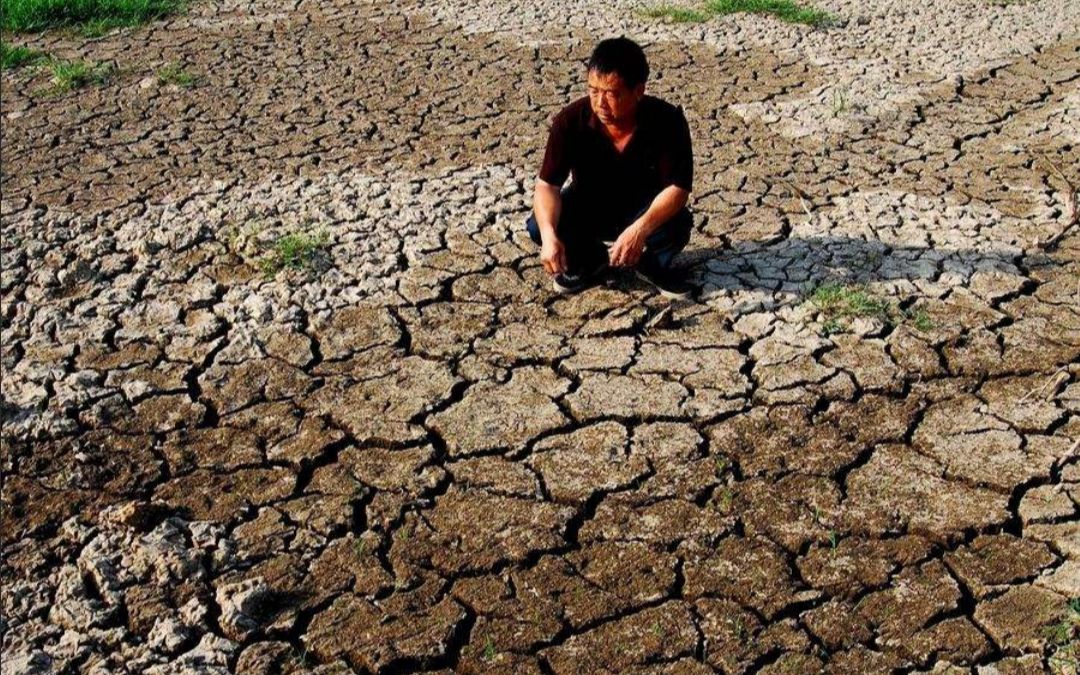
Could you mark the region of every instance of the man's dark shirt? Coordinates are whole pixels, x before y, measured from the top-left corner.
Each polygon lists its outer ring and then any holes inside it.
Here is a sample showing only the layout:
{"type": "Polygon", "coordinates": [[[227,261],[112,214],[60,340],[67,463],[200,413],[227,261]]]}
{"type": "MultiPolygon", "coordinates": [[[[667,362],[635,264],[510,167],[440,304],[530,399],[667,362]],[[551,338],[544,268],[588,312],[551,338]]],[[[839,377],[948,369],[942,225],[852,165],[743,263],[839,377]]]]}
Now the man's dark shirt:
{"type": "Polygon", "coordinates": [[[619,153],[591,109],[588,97],[576,100],[557,114],[553,121],[539,178],[548,183],[561,186],[569,175],[573,174],[572,190],[586,202],[617,218],[626,218],[647,208],[659,192],[672,184],[691,192],[693,173],[693,160],[689,129],[682,109],[652,96],[644,96],[638,104],[636,129],[623,152],[619,153]]]}

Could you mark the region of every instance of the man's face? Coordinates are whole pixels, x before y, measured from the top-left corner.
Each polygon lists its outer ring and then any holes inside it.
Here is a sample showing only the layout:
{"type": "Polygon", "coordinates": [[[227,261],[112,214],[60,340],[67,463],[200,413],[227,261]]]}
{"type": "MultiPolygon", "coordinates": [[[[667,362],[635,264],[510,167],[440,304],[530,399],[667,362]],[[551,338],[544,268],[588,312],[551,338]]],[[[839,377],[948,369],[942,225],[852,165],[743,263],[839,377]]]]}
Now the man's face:
{"type": "Polygon", "coordinates": [[[591,69],[587,77],[588,93],[592,110],[604,125],[616,125],[626,124],[633,120],[637,105],[644,93],[644,83],[633,88],[628,87],[617,73],[603,74],[591,69]]]}

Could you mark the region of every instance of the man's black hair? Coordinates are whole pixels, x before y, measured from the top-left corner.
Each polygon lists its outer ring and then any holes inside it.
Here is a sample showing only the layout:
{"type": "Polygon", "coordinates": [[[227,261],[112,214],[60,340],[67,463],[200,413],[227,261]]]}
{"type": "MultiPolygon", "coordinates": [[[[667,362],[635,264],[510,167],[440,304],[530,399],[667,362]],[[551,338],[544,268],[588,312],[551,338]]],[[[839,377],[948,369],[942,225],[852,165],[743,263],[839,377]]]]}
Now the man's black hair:
{"type": "Polygon", "coordinates": [[[631,88],[646,82],[649,74],[649,67],[643,50],[637,43],[625,37],[602,40],[594,49],[588,63],[588,71],[596,71],[601,74],[617,73],[626,85],[631,88]]]}

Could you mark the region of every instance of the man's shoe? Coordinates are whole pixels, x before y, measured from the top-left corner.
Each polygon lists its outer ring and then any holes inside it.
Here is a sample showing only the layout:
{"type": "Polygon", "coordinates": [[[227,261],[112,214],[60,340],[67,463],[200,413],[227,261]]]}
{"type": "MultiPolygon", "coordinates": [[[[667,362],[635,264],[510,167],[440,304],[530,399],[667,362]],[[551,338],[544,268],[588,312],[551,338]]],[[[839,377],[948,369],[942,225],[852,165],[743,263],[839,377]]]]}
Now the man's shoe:
{"type": "Polygon", "coordinates": [[[576,293],[584,289],[589,285],[590,279],[581,274],[564,273],[553,276],[553,288],[557,293],[564,294],[571,294],[576,293]]]}
{"type": "Polygon", "coordinates": [[[593,268],[583,271],[566,272],[556,275],[553,279],[553,288],[557,293],[564,294],[571,294],[579,292],[594,284],[600,274],[607,266],[606,261],[598,261],[593,268]]]}
{"type": "Polygon", "coordinates": [[[686,300],[691,298],[693,288],[685,280],[683,275],[680,271],[669,268],[662,268],[652,260],[644,259],[636,269],[637,276],[657,288],[661,295],[671,300],[686,300]]]}

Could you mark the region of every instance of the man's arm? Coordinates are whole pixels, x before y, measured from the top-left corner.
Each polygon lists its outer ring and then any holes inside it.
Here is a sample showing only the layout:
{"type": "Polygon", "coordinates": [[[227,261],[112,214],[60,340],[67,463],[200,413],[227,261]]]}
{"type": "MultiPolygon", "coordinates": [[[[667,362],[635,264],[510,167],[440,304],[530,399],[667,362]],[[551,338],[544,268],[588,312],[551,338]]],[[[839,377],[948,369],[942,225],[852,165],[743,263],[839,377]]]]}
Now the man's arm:
{"type": "Polygon", "coordinates": [[[688,203],[689,191],[675,185],[669,185],[656,196],[646,211],[633,223],[622,232],[611,248],[609,254],[611,266],[635,266],[640,259],[648,237],[679,212],[688,203]]]}
{"type": "Polygon", "coordinates": [[[561,212],[561,187],[537,178],[533,201],[533,208],[541,238],[541,261],[545,271],[552,275],[560,274],[567,270],[567,264],[564,244],[557,237],[556,230],[561,212]]]}

